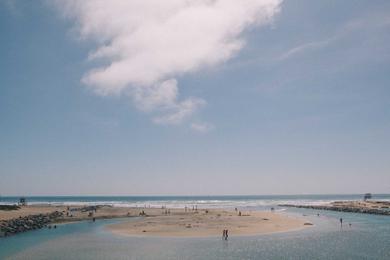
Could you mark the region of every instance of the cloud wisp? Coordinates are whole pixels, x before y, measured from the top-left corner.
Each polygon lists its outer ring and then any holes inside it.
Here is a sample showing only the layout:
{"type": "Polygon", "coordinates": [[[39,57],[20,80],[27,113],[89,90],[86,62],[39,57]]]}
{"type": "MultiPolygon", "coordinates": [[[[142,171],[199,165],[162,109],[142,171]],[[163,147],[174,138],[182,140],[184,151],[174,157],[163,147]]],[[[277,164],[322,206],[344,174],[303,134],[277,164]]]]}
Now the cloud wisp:
{"type": "Polygon", "coordinates": [[[192,1],[182,0],[153,1],[135,0],[130,1],[114,0],[107,1],[102,0],[58,0],[55,5],[66,17],[74,22],[74,29],[81,39],[93,40],[98,46],[90,52],[88,59],[102,65],[96,67],[85,73],[81,81],[90,87],[97,93],[101,95],[111,95],[128,94],[134,100],[136,107],[153,115],[153,121],[159,124],[179,124],[187,119],[202,107],[206,106],[206,101],[200,98],[188,97],[180,100],[177,77],[226,62],[241,50],[245,44],[243,32],[252,26],[261,26],[271,23],[275,15],[279,12],[281,0],[196,0],[192,1]]]}
{"type": "MultiPolygon", "coordinates": [[[[368,44],[373,43],[378,45],[379,41],[385,42],[385,47],[388,40],[388,34],[387,32],[390,25],[390,19],[387,14],[380,11],[381,12],[370,13],[366,15],[362,15],[361,17],[350,20],[343,24],[330,36],[324,39],[307,42],[300,44],[289,49],[276,58],[277,61],[284,61],[288,59],[298,57],[307,53],[315,52],[328,47],[332,47],[343,42],[349,42],[349,48],[353,49],[357,49],[357,53],[352,56],[360,56],[364,49],[366,49],[368,44]]],[[[377,45],[372,49],[378,49],[377,45]]]]}
{"type": "Polygon", "coordinates": [[[215,129],[214,125],[210,124],[211,123],[199,122],[195,122],[191,124],[191,129],[197,132],[202,133],[207,133],[215,129]]]}

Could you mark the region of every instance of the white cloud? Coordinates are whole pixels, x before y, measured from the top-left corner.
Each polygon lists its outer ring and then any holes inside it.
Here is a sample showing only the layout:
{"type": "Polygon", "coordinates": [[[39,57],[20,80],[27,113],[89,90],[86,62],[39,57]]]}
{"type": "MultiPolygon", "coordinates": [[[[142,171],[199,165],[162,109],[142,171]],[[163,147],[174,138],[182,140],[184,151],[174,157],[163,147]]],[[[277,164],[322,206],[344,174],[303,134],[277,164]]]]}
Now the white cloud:
{"type": "Polygon", "coordinates": [[[104,64],[89,71],[82,77],[82,82],[89,86],[101,95],[130,93],[135,101],[138,108],[150,112],[159,112],[167,110],[169,113],[153,119],[158,123],[179,123],[192,114],[206,102],[202,99],[190,98],[180,101],[178,97],[177,76],[211,66],[217,65],[226,61],[236,54],[245,44],[242,33],[251,26],[258,26],[270,23],[279,9],[282,0],[170,0],[159,1],[135,0],[130,1],[118,0],[58,0],[56,6],[70,19],[75,20],[75,29],[82,39],[90,39],[98,43],[97,48],[90,53],[89,60],[100,60],[104,64]]]}

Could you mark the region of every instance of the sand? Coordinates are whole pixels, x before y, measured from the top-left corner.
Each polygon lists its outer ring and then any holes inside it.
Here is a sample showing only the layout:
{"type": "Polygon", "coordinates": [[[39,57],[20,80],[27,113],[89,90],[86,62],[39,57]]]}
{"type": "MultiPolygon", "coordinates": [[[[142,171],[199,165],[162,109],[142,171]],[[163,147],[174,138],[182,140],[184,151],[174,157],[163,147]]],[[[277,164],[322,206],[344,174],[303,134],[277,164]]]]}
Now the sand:
{"type": "Polygon", "coordinates": [[[222,229],[229,229],[229,236],[246,235],[253,235],[288,231],[300,229],[306,227],[304,219],[298,219],[280,213],[255,211],[242,212],[241,217],[235,210],[220,210],[216,209],[208,210],[203,209],[199,210],[169,209],[170,214],[166,214],[167,209],[155,208],[128,208],[122,207],[100,206],[96,211],[82,211],[83,206],[70,206],[68,211],[68,206],[33,205],[35,206],[24,206],[18,210],[6,211],[0,210],[0,220],[8,220],[30,215],[59,211],[64,213],[64,217],[57,219],[55,223],[61,223],[85,220],[116,218],[129,218],[129,221],[127,221],[107,226],[107,229],[116,234],[132,236],[153,236],[176,237],[191,237],[222,236],[222,229]],[[142,211],[146,214],[139,216],[142,211]],[[89,214],[93,212],[92,216],[89,214]]]}
{"type": "Polygon", "coordinates": [[[269,212],[254,211],[248,212],[242,212],[242,216],[239,216],[237,212],[224,210],[208,210],[208,213],[204,210],[186,212],[182,211],[173,211],[168,215],[163,214],[158,216],[137,218],[130,221],[107,226],[108,229],[114,233],[122,235],[135,236],[182,237],[222,237],[222,232],[225,228],[229,230],[229,236],[243,236],[264,234],[289,231],[301,229],[307,226],[305,220],[291,217],[284,214],[269,212]]]}

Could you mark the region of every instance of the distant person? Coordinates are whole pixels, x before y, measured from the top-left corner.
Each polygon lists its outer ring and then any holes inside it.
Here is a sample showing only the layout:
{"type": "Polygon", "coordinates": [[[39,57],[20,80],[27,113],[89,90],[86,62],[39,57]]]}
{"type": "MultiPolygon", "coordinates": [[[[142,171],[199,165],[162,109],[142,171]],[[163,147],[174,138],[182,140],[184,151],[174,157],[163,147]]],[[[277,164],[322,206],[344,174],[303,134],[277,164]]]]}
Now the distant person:
{"type": "Polygon", "coordinates": [[[223,231],[222,240],[224,240],[226,235],[226,230],[224,229],[223,231]]]}
{"type": "Polygon", "coordinates": [[[228,240],[228,230],[226,228],[225,235],[225,240],[228,240]]]}
{"type": "Polygon", "coordinates": [[[340,223],[341,229],[343,224],[343,219],[341,217],[340,219],[340,223]]]}

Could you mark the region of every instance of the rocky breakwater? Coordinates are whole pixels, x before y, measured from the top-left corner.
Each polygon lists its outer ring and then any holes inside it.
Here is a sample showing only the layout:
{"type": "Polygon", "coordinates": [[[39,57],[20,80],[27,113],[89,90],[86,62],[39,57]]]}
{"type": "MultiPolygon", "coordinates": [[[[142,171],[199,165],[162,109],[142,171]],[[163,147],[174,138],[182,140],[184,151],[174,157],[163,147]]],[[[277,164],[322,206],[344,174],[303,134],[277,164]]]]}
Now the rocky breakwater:
{"type": "Polygon", "coordinates": [[[15,210],[19,210],[20,208],[19,206],[15,205],[0,205],[0,210],[7,211],[15,210]]]}
{"type": "Polygon", "coordinates": [[[41,229],[49,224],[57,221],[61,218],[63,218],[63,213],[58,211],[54,211],[54,212],[47,214],[28,215],[28,216],[5,220],[0,221],[0,237],[7,236],[31,230],[41,229]]]}
{"type": "MultiPolygon", "coordinates": [[[[326,210],[343,212],[360,213],[366,214],[383,215],[390,216],[390,212],[389,207],[385,206],[380,206],[382,207],[377,206],[367,205],[367,203],[351,202],[333,202],[329,205],[303,205],[285,204],[281,204],[277,206],[284,207],[288,207],[303,208],[317,210],[326,210]]],[[[381,202],[381,204],[388,205],[388,202],[381,202]]],[[[379,202],[372,202],[375,203],[379,202]]]]}

